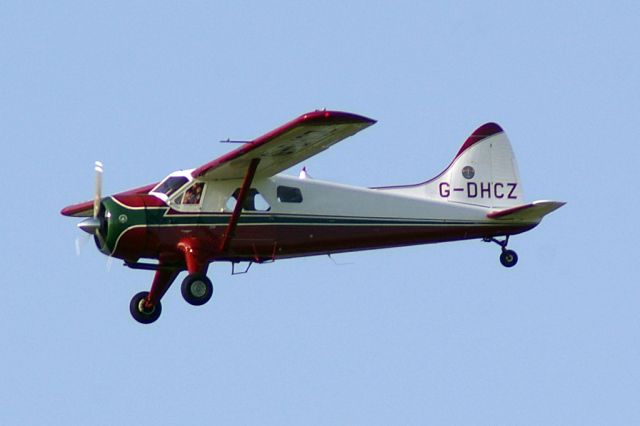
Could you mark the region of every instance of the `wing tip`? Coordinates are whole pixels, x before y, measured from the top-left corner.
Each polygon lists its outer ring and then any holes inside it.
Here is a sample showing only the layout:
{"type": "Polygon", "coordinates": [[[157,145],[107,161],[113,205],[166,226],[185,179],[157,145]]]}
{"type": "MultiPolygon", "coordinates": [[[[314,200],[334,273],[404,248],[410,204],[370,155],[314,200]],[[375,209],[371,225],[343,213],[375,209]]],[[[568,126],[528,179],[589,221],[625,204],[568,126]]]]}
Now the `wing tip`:
{"type": "Polygon", "coordinates": [[[377,122],[376,120],[360,115],[343,111],[323,110],[316,110],[302,115],[300,119],[307,122],[316,120],[321,121],[327,120],[344,122],[365,123],[371,125],[377,122]]]}
{"type": "Polygon", "coordinates": [[[88,201],[81,203],[67,206],[60,210],[60,214],[65,216],[72,217],[79,217],[86,216],[85,212],[92,212],[93,208],[93,201],[88,201]]]}

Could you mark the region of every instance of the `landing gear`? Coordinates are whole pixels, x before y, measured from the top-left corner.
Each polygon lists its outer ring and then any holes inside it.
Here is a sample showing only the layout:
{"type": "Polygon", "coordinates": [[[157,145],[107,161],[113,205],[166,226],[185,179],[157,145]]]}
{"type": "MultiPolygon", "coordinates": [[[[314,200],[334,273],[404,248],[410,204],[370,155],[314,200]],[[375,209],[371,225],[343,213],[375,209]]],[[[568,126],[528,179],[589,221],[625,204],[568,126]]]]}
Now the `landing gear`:
{"type": "Polygon", "coordinates": [[[161,313],[162,309],[160,301],[163,296],[175,279],[180,271],[179,268],[164,267],[156,270],[151,288],[149,292],[144,291],[137,294],[133,297],[130,303],[130,312],[135,320],[143,324],[148,324],[157,320],[161,313]]]}
{"type": "Polygon", "coordinates": [[[135,320],[143,324],[147,324],[152,323],[158,319],[161,313],[162,309],[160,301],[156,302],[155,304],[151,304],[148,299],[149,295],[149,292],[144,291],[135,295],[130,302],[130,312],[135,320]]]}
{"type": "Polygon", "coordinates": [[[515,251],[511,250],[506,250],[506,249],[501,253],[500,257],[500,261],[502,265],[509,268],[514,266],[517,264],[518,258],[517,254],[515,251]]]}
{"type": "Polygon", "coordinates": [[[156,270],[150,292],[142,292],[135,295],[130,304],[130,312],[135,320],[144,324],[148,324],[157,320],[161,313],[161,305],[160,301],[181,271],[187,270],[189,274],[184,280],[181,287],[181,291],[184,298],[189,304],[198,306],[206,303],[212,298],[213,288],[211,281],[206,275],[210,259],[210,252],[203,250],[202,246],[213,246],[212,242],[194,238],[185,238],[178,243],[177,248],[184,253],[184,258],[175,253],[169,252],[160,255],[158,264],[135,263],[127,265],[141,269],[147,269],[156,270]]]}
{"type": "Polygon", "coordinates": [[[181,292],[186,302],[192,305],[197,306],[203,305],[211,299],[213,291],[213,287],[210,279],[204,274],[195,273],[193,274],[189,274],[183,281],[181,287],[181,292]]]}
{"type": "MultiPolygon", "coordinates": [[[[176,277],[180,271],[179,269],[161,269],[156,271],[153,284],[150,292],[144,291],[137,294],[131,299],[130,306],[130,312],[134,319],[143,324],[149,324],[154,322],[161,316],[162,308],[160,300],[176,277]]],[[[182,294],[184,298],[189,304],[197,306],[202,305],[209,301],[212,298],[213,288],[211,281],[205,274],[197,273],[191,273],[184,280],[181,287],[182,294]]]]}
{"type": "Polygon", "coordinates": [[[500,261],[503,266],[510,268],[516,265],[518,261],[518,256],[516,252],[507,248],[509,237],[508,234],[504,240],[498,240],[492,237],[487,237],[482,240],[488,242],[493,242],[499,245],[502,251],[500,255],[500,261]]]}

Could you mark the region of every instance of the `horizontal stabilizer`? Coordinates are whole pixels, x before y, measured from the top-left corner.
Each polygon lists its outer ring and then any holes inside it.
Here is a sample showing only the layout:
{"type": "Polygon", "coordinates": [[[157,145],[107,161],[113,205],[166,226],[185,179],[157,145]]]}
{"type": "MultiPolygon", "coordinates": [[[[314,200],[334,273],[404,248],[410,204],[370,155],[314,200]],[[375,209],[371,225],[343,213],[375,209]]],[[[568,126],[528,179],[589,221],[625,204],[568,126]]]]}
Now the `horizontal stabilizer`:
{"type": "Polygon", "coordinates": [[[535,201],[531,203],[510,208],[491,212],[487,214],[487,217],[491,219],[512,220],[526,222],[538,222],[546,215],[563,206],[566,202],[548,201],[535,201]]]}

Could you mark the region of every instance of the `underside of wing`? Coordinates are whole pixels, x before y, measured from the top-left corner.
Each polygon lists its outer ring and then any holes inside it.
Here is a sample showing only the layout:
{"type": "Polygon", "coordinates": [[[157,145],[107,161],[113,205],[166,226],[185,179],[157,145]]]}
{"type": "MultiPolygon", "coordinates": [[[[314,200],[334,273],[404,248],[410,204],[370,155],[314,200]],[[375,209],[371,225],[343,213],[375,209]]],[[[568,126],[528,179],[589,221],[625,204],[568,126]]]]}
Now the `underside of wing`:
{"type": "Polygon", "coordinates": [[[202,179],[214,180],[241,179],[245,174],[251,161],[255,159],[260,160],[256,173],[256,177],[270,177],[328,148],[334,144],[354,134],[375,123],[375,120],[349,113],[333,111],[316,111],[303,115],[280,127],[244,145],[237,149],[194,170],[191,175],[202,179]]]}

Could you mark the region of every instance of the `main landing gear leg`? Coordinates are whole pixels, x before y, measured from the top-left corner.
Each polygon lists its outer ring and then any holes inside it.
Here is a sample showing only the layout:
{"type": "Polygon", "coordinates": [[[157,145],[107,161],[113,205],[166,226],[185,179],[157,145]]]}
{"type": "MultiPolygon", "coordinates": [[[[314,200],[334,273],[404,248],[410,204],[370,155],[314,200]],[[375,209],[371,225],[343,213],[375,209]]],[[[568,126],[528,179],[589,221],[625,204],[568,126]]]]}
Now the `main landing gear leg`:
{"type": "Polygon", "coordinates": [[[192,305],[197,306],[203,305],[211,299],[213,292],[213,286],[211,281],[207,276],[208,263],[206,258],[201,255],[201,251],[199,246],[201,242],[197,240],[192,241],[184,240],[178,244],[178,248],[184,252],[188,273],[181,285],[181,293],[186,302],[192,305]]]}
{"type": "Polygon", "coordinates": [[[160,301],[177,276],[180,271],[179,269],[158,269],[155,273],[154,279],[151,288],[149,292],[144,291],[137,294],[132,298],[130,305],[130,312],[134,319],[139,322],[144,324],[148,324],[157,320],[161,314],[162,308],[160,301]]]}
{"type": "Polygon", "coordinates": [[[493,242],[497,244],[501,247],[500,261],[502,265],[509,268],[515,266],[518,261],[518,256],[516,252],[506,248],[509,240],[509,236],[507,235],[504,240],[498,240],[492,237],[487,237],[482,240],[488,242],[493,242]]]}

